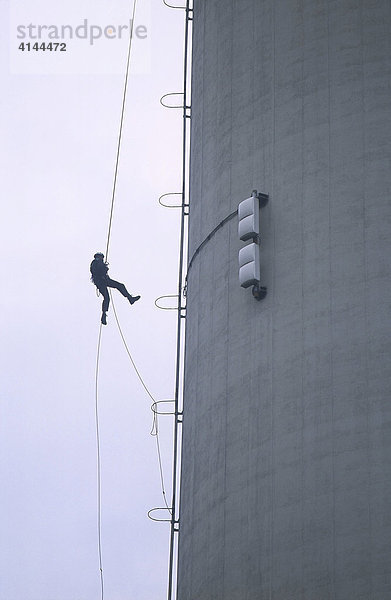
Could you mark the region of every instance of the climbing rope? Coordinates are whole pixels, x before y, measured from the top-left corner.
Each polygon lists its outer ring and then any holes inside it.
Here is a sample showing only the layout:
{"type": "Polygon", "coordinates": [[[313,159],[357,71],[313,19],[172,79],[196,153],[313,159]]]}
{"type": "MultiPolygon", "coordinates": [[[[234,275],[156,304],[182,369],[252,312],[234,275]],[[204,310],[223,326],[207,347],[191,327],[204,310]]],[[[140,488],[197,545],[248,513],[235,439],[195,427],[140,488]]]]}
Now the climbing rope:
{"type": "Polygon", "coordinates": [[[103,564],[102,557],[101,523],[101,471],[100,448],[99,416],[98,395],[99,365],[102,331],[102,323],[100,326],[97,349],[95,376],[95,410],[96,432],[97,456],[97,517],[98,539],[98,546],[99,564],[101,588],[101,599],[103,600],[104,596],[103,564]]]}
{"type": "MultiPolygon", "coordinates": [[[[98,545],[99,565],[101,589],[101,600],[104,600],[104,586],[103,571],[101,521],[101,468],[100,445],[98,391],[98,386],[99,364],[102,333],[102,324],[100,325],[97,352],[96,368],[95,379],[95,406],[96,428],[97,454],[97,508],[98,545]]],[[[121,113],[116,156],[114,176],[111,201],[110,213],[105,257],[107,262],[110,240],[113,214],[116,191],[117,179],[122,136],[124,117],[129,75],[130,70],[133,29],[137,0],[134,0],[131,21],[131,26],[127,57],[125,79],[124,84],[121,113]]]]}
{"type": "MultiPolygon", "coordinates": [[[[153,411],[153,422],[150,434],[155,437],[157,446],[157,451],[162,493],[163,498],[167,509],[171,514],[171,508],[167,502],[166,495],[163,470],[161,453],[159,437],[158,418],[157,412],[153,411]]],[[[146,392],[152,400],[154,405],[157,403],[144,381],[137,367],[130,351],[121,327],[115,307],[112,295],[110,290],[110,296],[114,314],[117,326],[126,351],[135,372],[146,392]]]]}
{"type": "Polygon", "coordinates": [[[130,68],[134,21],[136,8],[137,0],[134,0],[131,21],[131,25],[130,38],[128,50],[126,70],[123,93],[121,116],[119,130],[116,159],[114,177],[113,183],[111,204],[107,239],[106,252],[105,251],[106,262],[108,259],[108,255],[112,223],[115,198],[117,181],[119,161],[122,137],[125,108],[128,84],[130,68]]]}

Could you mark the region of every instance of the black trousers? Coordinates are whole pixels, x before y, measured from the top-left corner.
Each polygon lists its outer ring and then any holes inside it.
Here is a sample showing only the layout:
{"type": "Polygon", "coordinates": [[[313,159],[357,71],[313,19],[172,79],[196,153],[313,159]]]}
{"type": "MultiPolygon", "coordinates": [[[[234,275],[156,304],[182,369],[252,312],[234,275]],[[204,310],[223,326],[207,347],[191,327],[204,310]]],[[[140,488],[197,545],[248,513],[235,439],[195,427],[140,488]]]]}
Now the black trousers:
{"type": "Polygon", "coordinates": [[[124,284],[111,279],[108,277],[103,280],[95,283],[96,286],[103,297],[102,308],[102,312],[107,312],[109,307],[110,301],[110,296],[108,291],[108,287],[117,289],[124,297],[128,298],[130,295],[127,290],[124,284]]]}

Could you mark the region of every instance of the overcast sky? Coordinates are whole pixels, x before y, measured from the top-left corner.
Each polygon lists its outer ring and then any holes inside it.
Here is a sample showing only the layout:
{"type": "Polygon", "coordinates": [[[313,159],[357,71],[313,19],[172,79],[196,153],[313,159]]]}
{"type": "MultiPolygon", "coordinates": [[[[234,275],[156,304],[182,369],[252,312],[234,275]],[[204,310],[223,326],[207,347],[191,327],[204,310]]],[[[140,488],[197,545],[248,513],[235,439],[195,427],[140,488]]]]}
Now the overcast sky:
{"type": "MultiPolygon", "coordinates": [[[[68,39],[66,52],[21,51],[16,26],[32,24],[80,25],[86,22],[104,27],[128,23],[133,3],[120,0],[0,0],[1,113],[2,245],[0,449],[0,600],[97,600],[100,596],[97,525],[97,493],[94,376],[101,304],[89,279],[89,264],[95,252],[105,250],[128,39],[68,39]]],[[[134,42],[109,260],[111,277],[124,282],[131,293],[141,294],[141,301],[132,306],[115,290],[114,298],[121,325],[137,366],[156,400],[174,397],[176,312],[159,311],[153,304],[157,296],[176,293],[178,259],[179,213],[159,206],[157,197],[166,192],[181,190],[181,111],[163,109],[158,102],[163,93],[181,90],[184,12],[166,8],[160,0],[138,0],[136,23],[147,27],[147,37],[134,42]]],[[[102,340],[99,399],[102,466],[102,535],[105,596],[108,600],[157,600],[166,597],[168,562],[169,524],[150,522],[146,513],[150,508],[163,505],[154,437],[149,436],[152,419],[151,402],[138,381],[127,356],[110,309],[102,340]]],[[[171,489],[172,432],[170,416],[160,419],[162,450],[167,490],[171,489]]]]}

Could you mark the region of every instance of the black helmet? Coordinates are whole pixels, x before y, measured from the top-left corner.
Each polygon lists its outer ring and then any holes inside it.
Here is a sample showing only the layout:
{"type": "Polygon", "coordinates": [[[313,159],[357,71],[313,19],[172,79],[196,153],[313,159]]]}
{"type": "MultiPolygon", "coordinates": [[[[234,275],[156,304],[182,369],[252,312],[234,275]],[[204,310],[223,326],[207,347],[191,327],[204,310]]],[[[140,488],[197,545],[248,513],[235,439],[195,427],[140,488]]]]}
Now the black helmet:
{"type": "Polygon", "coordinates": [[[97,258],[102,258],[102,259],[104,258],[104,254],[100,252],[96,253],[94,255],[95,260],[97,258]]]}

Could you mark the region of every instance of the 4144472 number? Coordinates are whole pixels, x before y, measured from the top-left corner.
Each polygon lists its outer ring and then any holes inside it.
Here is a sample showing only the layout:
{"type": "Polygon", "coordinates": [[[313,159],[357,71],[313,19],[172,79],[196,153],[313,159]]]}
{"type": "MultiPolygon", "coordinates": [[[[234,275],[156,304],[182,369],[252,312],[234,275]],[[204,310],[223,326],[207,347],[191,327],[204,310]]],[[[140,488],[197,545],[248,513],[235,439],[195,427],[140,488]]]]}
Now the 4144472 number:
{"type": "Polygon", "coordinates": [[[38,43],[22,42],[19,46],[19,50],[24,51],[66,51],[66,43],[51,42],[47,43],[46,42],[38,43]]]}

